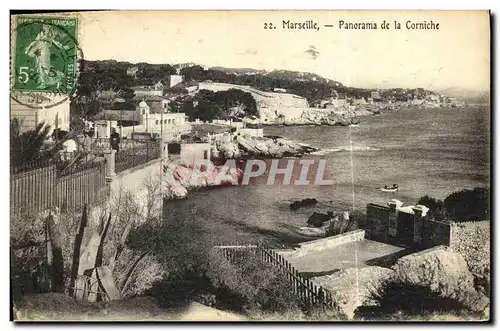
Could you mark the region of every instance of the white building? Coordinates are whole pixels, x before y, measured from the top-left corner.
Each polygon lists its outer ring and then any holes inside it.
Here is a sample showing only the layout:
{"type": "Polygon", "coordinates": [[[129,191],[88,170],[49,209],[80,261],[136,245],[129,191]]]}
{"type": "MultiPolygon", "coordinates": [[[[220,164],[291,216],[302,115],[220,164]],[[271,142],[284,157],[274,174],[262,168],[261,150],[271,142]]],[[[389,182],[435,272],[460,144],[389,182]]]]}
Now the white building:
{"type": "Polygon", "coordinates": [[[371,93],[371,97],[373,100],[377,100],[381,99],[380,93],[377,91],[372,91],[371,93]]]}
{"type": "Polygon", "coordinates": [[[174,113],[168,112],[168,106],[163,107],[155,106],[150,107],[145,101],[141,101],[136,109],[134,117],[139,119],[139,125],[123,127],[119,129],[122,137],[127,137],[133,133],[131,132],[145,132],[153,134],[160,135],[163,133],[164,139],[169,140],[179,136],[183,133],[190,131],[191,127],[186,118],[185,113],[174,113]]]}
{"type": "Polygon", "coordinates": [[[183,82],[183,76],[181,75],[170,75],[169,84],[169,88],[173,87],[178,84],[182,82],[183,82]]]}
{"type": "Polygon", "coordinates": [[[134,66],[127,68],[127,75],[132,76],[136,76],[139,69],[137,68],[139,67],[134,66]]]}
{"type": "MultiPolygon", "coordinates": [[[[69,131],[70,116],[70,101],[67,100],[58,105],[42,109],[34,109],[21,104],[10,98],[10,118],[12,119],[17,118],[21,124],[21,131],[23,132],[34,129],[40,123],[44,123],[51,126],[50,134],[56,128],[66,131],[69,131]]],[[[25,102],[28,103],[30,97],[27,96],[23,96],[21,102],[25,102]]]]}
{"type": "Polygon", "coordinates": [[[173,131],[184,130],[186,123],[186,117],[184,113],[171,113],[167,112],[167,108],[157,109],[153,112],[149,105],[145,101],[141,101],[137,107],[137,111],[141,119],[140,124],[144,126],[147,132],[154,132],[158,133],[163,129],[164,130],[173,131]]]}
{"type": "Polygon", "coordinates": [[[286,89],[282,88],[274,88],[273,91],[276,92],[281,92],[286,93],[287,91],[286,89]]]}
{"type": "Polygon", "coordinates": [[[131,90],[133,90],[135,94],[135,97],[139,97],[158,96],[163,96],[164,92],[163,87],[145,86],[134,86],[136,87],[131,87],[131,90]]]}

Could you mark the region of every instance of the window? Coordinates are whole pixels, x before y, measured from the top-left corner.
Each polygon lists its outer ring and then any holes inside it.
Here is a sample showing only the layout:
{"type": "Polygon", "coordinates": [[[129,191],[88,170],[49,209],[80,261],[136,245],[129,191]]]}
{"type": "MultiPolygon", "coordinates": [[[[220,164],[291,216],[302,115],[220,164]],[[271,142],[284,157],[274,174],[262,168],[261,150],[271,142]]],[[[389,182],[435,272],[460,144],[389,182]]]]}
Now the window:
{"type": "Polygon", "coordinates": [[[157,121],[156,119],[156,125],[160,124],[159,123],[158,119],[157,121]]]}
{"type": "Polygon", "coordinates": [[[143,108],[142,113],[142,115],[145,115],[145,110],[143,108]]]}
{"type": "Polygon", "coordinates": [[[167,122],[166,118],[164,121],[164,124],[168,123],[167,122]]]}

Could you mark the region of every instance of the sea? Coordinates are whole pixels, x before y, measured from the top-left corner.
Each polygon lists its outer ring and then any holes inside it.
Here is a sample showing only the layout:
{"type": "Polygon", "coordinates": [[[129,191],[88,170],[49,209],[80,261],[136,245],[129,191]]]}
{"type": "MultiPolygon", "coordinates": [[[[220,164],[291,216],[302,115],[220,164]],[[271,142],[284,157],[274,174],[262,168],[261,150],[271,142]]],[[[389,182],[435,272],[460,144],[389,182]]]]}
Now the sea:
{"type": "Polygon", "coordinates": [[[305,226],[308,218],[313,212],[365,211],[368,203],[386,204],[390,199],[398,199],[406,205],[413,205],[425,194],[442,200],[453,191],[490,185],[490,107],[476,106],[468,108],[407,109],[389,111],[380,115],[362,118],[359,126],[344,127],[310,126],[264,126],[264,135],[281,136],[321,149],[311,158],[325,160],[329,177],[334,182],[329,185],[265,185],[261,182],[243,186],[232,186],[202,191],[190,192],[187,200],[169,202],[165,209],[169,217],[181,219],[189,217],[209,228],[215,241],[226,242],[270,241],[274,243],[290,243],[303,241],[304,237],[297,232],[298,228],[305,226]],[[290,210],[290,202],[306,198],[316,198],[320,203],[312,207],[290,210]],[[399,186],[399,192],[381,192],[380,187],[394,184],[399,186]]]}

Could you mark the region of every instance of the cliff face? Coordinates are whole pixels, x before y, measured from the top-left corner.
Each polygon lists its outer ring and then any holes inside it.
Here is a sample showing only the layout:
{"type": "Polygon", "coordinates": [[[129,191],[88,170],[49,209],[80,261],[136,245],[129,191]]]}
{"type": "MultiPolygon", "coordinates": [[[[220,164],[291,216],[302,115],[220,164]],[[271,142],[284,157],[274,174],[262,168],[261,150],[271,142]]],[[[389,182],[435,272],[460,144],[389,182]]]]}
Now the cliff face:
{"type": "Polygon", "coordinates": [[[328,109],[310,108],[307,99],[293,94],[287,93],[265,92],[248,86],[220,83],[200,83],[199,88],[210,90],[215,92],[236,89],[251,93],[253,97],[256,101],[259,114],[259,119],[253,121],[253,123],[270,124],[297,125],[348,125],[352,123],[357,123],[356,117],[361,116],[366,116],[378,113],[371,105],[344,106],[328,109]]]}
{"type": "Polygon", "coordinates": [[[262,108],[266,108],[274,110],[285,108],[308,108],[309,106],[307,99],[293,94],[287,93],[267,92],[259,90],[249,86],[220,83],[199,83],[199,90],[203,89],[210,90],[215,92],[220,91],[225,91],[231,89],[238,89],[251,94],[255,100],[259,109],[262,108]]]}
{"type": "Polygon", "coordinates": [[[199,83],[199,89],[207,89],[215,92],[220,91],[225,91],[231,89],[238,89],[250,93],[256,101],[259,116],[263,122],[270,122],[274,121],[282,116],[286,118],[296,118],[300,117],[304,109],[310,108],[307,99],[293,94],[287,93],[266,92],[248,86],[220,83],[199,83]]]}

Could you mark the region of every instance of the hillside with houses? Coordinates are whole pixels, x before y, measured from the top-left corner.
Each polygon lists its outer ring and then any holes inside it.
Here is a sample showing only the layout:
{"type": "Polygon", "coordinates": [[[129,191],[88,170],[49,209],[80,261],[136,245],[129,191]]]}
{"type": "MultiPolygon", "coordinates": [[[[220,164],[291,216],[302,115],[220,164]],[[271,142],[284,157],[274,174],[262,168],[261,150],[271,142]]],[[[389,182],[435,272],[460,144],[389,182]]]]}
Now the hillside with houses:
{"type": "Polygon", "coordinates": [[[252,117],[262,124],[291,124],[346,125],[350,123],[349,119],[403,107],[459,107],[465,104],[460,100],[420,88],[410,89],[397,88],[389,89],[364,89],[345,86],[340,82],[324,78],[316,74],[281,70],[268,71],[243,68],[203,67],[194,63],[166,64],[133,63],[109,61],[86,61],[79,79],[76,96],[71,100],[71,114],[88,119],[108,119],[123,122],[127,125],[139,124],[140,120],[134,113],[142,101],[146,102],[153,111],[163,108],[165,112],[182,112],[192,120],[196,119],[207,120],[252,117]]]}

